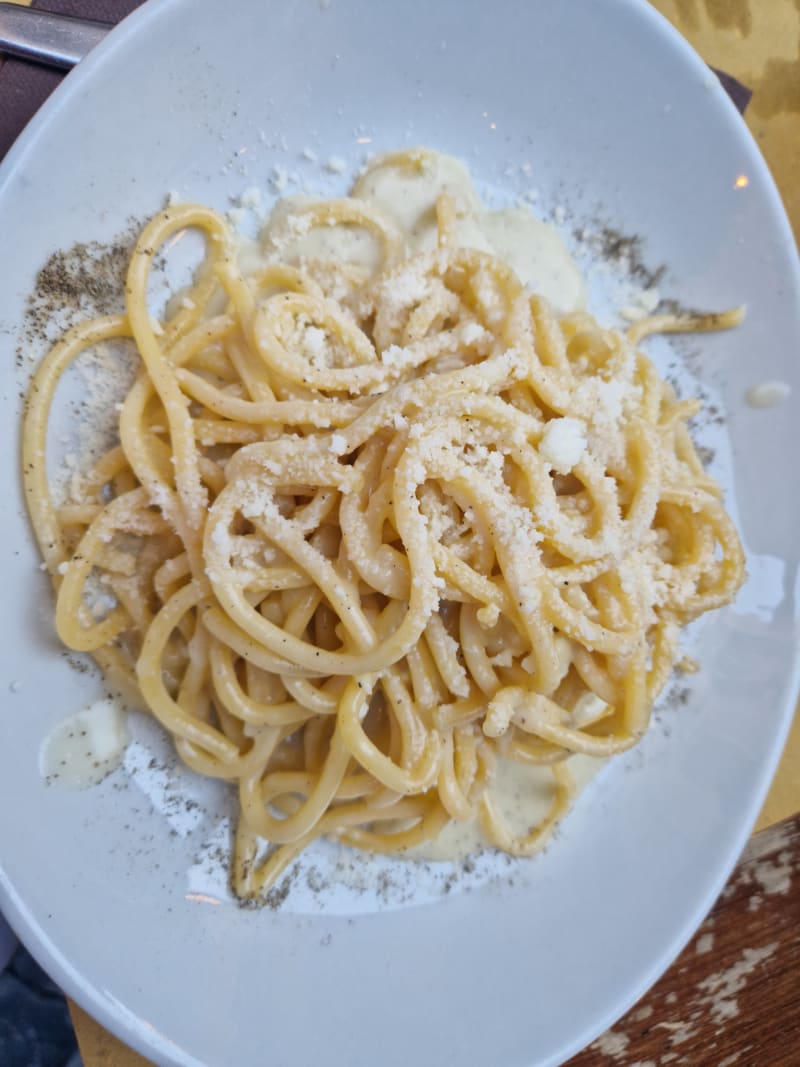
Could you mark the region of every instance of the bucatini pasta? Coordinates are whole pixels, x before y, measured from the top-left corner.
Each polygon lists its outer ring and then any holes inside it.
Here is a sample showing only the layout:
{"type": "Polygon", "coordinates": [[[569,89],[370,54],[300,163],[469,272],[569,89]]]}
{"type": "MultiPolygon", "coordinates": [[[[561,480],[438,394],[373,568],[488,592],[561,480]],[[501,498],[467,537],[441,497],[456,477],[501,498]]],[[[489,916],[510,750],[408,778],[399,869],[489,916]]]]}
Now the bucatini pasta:
{"type": "MultiPolygon", "coordinates": [[[[435,838],[450,821],[479,820],[486,842],[519,856],[538,850],[572,801],[569,754],[611,755],[636,744],[675,662],[682,625],[732,600],[743,578],[743,552],[717,485],[702,468],[686,426],[699,403],[678,399],[637,345],[649,331],[734,325],[739,312],[706,319],[645,318],[625,333],[602,328],[580,305],[581,281],[560,265],[573,307],[555,309],[545,271],[535,293],[501,251],[516,223],[511,213],[484,215],[450,159],[417,149],[376,159],[346,199],[280,204],[265,231],[259,266],[244,271],[235,237],[221,215],[195,204],[172,205],[149,222],[131,255],[124,313],[80,324],[52,349],[33,378],[24,428],[24,483],[33,526],[57,593],[56,626],[65,645],[92,654],[111,677],[128,679],[194,771],[231,782],[241,797],[232,879],[240,897],[258,897],[302,849],[322,834],[362,849],[396,852],[435,838]],[[55,506],[44,463],[48,419],[58,380],[79,352],[112,338],[132,338],[142,362],[120,409],[118,442],[83,475],[79,497],[55,506]],[[146,296],[154,257],[174,235],[188,228],[206,237],[206,260],[172,314],[154,321],[146,296]],[[494,792],[497,758],[550,768],[553,798],[548,816],[518,834],[504,820],[494,792]],[[100,587],[110,604],[98,615],[86,590],[100,587]],[[392,209],[395,183],[417,192],[392,209]],[[436,196],[419,192],[432,172],[436,196]]],[[[553,236],[518,224],[531,245],[553,236]]]]}

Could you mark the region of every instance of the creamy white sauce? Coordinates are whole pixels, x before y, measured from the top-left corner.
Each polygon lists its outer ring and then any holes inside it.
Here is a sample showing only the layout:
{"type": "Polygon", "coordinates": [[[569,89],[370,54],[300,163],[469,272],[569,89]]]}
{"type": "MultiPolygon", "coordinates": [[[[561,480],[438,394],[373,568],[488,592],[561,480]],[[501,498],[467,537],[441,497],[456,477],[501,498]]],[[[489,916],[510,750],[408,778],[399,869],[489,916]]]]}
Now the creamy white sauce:
{"type": "Polygon", "coordinates": [[[268,259],[292,263],[307,259],[314,259],[340,262],[362,267],[371,272],[377,271],[381,261],[381,248],[377,237],[361,227],[348,225],[329,226],[324,224],[313,228],[296,227],[294,235],[292,224],[297,217],[294,213],[300,208],[316,202],[314,198],[303,194],[285,198],[277,203],[270,217],[266,230],[265,251],[268,259]]]}
{"type": "Polygon", "coordinates": [[[556,228],[541,221],[524,207],[504,210],[485,212],[475,217],[460,220],[457,230],[458,244],[491,253],[510,265],[521,282],[534,292],[545,297],[558,311],[565,312],[581,309],[586,305],[586,291],[582,275],[569,254],[556,228]]]}
{"type": "Polygon", "coordinates": [[[75,789],[82,789],[100,782],[119,765],[128,742],[128,733],[125,710],[116,699],[103,698],[57,724],[42,743],[39,756],[40,773],[47,781],[75,789]]]}
{"type": "MultiPolygon", "coordinates": [[[[498,760],[497,774],[492,789],[497,806],[513,833],[522,834],[546,817],[553,799],[553,775],[545,766],[526,766],[506,760],[498,760]]],[[[459,860],[488,846],[476,819],[468,822],[451,821],[435,840],[408,850],[403,855],[418,860],[449,861],[459,860]]],[[[596,776],[606,763],[607,759],[581,755],[572,755],[567,764],[575,780],[578,794],[596,776]]]]}
{"type": "MultiPolygon", "coordinates": [[[[545,297],[561,313],[584,308],[587,299],[584,280],[556,228],[539,220],[525,207],[485,212],[467,171],[459,161],[447,155],[425,151],[418,169],[391,161],[372,163],[354,188],[353,196],[382,209],[404,234],[407,254],[411,255],[434,249],[437,244],[436,201],[445,192],[453,198],[456,211],[455,246],[491,253],[509,264],[525,286],[545,297]]],[[[371,273],[380,267],[380,247],[376,237],[357,225],[319,226],[294,236],[291,232],[293,212],[314,201],[305,195],[280,200],[273,211],[262,237],[263,256],[295,263],[304,259],[334,260],[358,266],[371,273]]],[[[255,269],[259,259],[251,243],[245,243],[239,255],[243,268],[255,269]]]]}
{"type": "Polygon", "coordinates": [[[787,399],[791,392],[791,387],[787,382],[777,380],[763,382],[750,386],[746,393],[747,404],[755,408],[767,408],[772,407],[787,399]]]}
{"type": "Polygon", "coordinates": [[[371,164],[354,189],[354,195],[383,209],[405,233],[410,253],[435,247],[436,221],[436,203],[441,194],[448,193],[455,202],[456,212],[460,215],[478,215],[481,211],[481,204],[467,169],[457,160],[449,155],[427,151],[422,154],[419,168],[398,165],[388,160],[385,164],[378,160],[371,164]]]}
{"type": "Polygon", "coordinates": [[[259,241],[237,234],[237,262],[242,272],[246,275],[254,273],[266,262],[259,241]]]}

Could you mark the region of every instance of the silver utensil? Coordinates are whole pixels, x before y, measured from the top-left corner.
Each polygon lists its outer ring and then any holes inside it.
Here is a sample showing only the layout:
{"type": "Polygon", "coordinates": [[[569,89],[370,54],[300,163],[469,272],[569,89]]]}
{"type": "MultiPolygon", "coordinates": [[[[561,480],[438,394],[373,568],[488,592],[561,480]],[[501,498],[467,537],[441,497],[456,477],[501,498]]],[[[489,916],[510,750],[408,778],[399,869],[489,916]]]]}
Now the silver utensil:
{"type": "Polygon", "coordinates": [[[56,14],[11,3],[0,2],[0,53],[26,59],[62,70],[70,69],[84,57],[95,45],[99,43],[112,27],[104,23],[56,14]]]}

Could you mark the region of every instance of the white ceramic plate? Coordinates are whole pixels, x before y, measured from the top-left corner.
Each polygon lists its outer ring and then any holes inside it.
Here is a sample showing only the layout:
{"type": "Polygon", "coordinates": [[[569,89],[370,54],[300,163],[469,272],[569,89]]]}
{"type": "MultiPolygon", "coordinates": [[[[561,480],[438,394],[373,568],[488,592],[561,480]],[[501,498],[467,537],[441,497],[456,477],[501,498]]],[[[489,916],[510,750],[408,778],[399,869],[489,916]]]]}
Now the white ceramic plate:
{"type": "Polygon", "coordinates": [[[367,0],[241,0],[223,11],[218,0],[161,0],[138,11],[70,76],[25,133],[0,170],[0,357],[3,367],[0,527],[3,540],[0,687],[9,687],[0,714],[0,827],[2,907],[39,960],[74,998],[127,1042],[162,1064],[505,1065],[555,1064],[591,1040],[635,1001],[677,954],[719,892],[763,800],[789,722],[795,683],[799,495],[791,468],[800,451],[796,401],[763,413],[743,403],[747,386],[770,377],[798,384],[798,265],[783,211],[764,162],[717,81],[657,13],[633,0],[371,3],[367,0]],[[569,220],[601,217],[643,238],[646,259],[667,266],[662,291],[693,306],[718,308],[746,301],[749,318],[735,334],[695,342],[697,372],[727,412],[730,498],[736,506],[753,576],[734,607],[716,615],[698,640],[703,666],[685,706],[665,712],[640,749],[619,760],[595,784],[544,856],[477,880],[459,878],[448,894],[433,880],[382,883],[371,865],[361,890],[333,887],[292,892],[283,910],[240,910],[214,882],[212,842],[224,835],[225,797],[188,782],[202,807],[179,808],[173,770],[147,770],[147,752],[161,743],[140,721],[131,769],[82,794],[47,788],[37,773],[37,748],[52,725],[96,695],[98,683],[70,670],[53,639],[49,596],[24,519],[18,473],[19,382],[12,371],[25,295],[49,252],[79,240],[105,240],[159,207],[168,188],[218,205],[283,166],[326,193],[347,183],[299,156],[304,148],[357,165],[363,151],[423,142],[464,157],[480,180],[515,194],[535,183],[545,211],[562,204],[569,220]]]}

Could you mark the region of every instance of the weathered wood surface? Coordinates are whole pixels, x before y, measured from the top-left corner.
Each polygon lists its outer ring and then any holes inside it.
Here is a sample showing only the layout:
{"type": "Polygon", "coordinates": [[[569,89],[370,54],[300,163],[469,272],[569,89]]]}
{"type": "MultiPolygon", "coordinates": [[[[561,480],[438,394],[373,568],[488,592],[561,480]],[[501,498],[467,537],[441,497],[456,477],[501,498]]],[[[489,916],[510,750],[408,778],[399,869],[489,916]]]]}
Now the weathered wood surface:
{"type": "Polygon", "coordinates": [[[765,1067],[798,1067],[800,1063],[800,815],[754,835],[721,897],[690,944],[666,974],[621,1021],[568,1063],[568,1067],[765,1067]]]}

